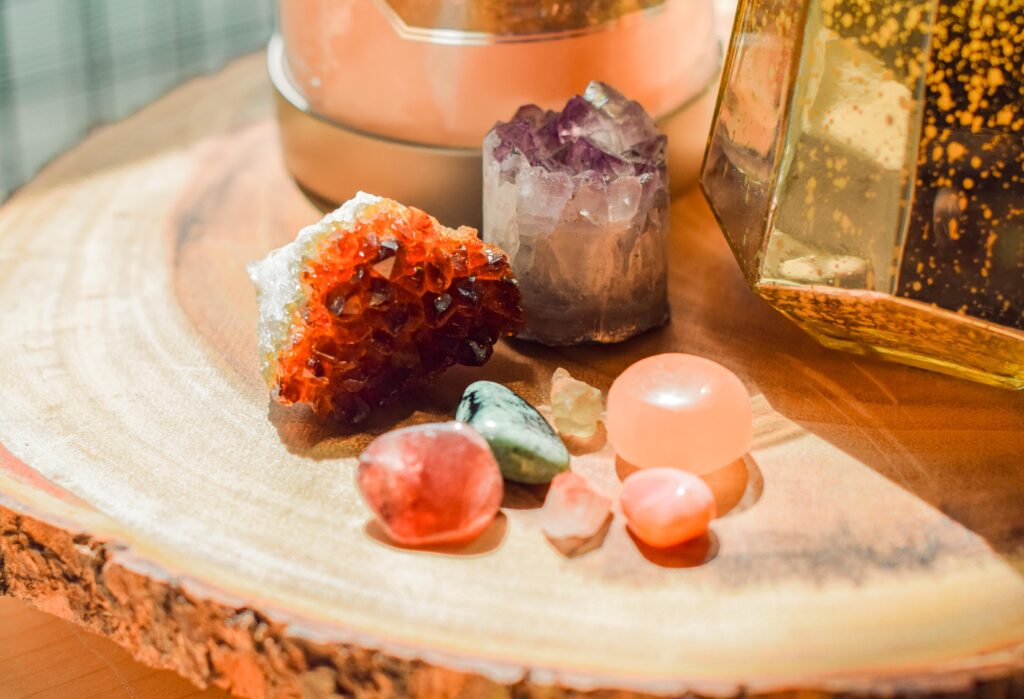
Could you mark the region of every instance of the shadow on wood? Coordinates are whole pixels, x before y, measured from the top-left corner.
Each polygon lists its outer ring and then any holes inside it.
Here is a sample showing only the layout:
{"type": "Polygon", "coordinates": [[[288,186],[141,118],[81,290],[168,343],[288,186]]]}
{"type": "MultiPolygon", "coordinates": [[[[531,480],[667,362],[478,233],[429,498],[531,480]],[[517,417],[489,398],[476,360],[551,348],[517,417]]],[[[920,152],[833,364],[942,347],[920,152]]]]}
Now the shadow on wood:
{"type": "Polygon", "coordinates": [[[364,528],[365,534],[371,539],[379,544],[402,551],[458,557],[474,557],[488,554],[498,549],[504,541],[508,528],[508,519],[504,513],[499,513],[493,522],[478,536],[469,542],[456,544],[435,544],[420,546],[409,546],[393,541],[376,520],[369,520],[364,528]]]}

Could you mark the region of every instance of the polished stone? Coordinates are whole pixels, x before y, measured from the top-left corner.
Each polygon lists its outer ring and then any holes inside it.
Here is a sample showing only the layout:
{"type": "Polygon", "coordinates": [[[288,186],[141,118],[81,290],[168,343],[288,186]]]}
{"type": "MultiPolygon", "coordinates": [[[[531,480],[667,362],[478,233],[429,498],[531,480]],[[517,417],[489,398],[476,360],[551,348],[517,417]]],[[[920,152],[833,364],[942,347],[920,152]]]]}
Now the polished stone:
{"type": "Polygon", "coordinates": [[[364,499],[390,538],[401,544],[415,546],[468,541],[482,532],[494,519],[502,501],[504,486],[498,466],[486,441],[470,426],[457,422],[410,426],[386,433],[373,440],[359,458],[357,484],[364,499]]]}
{"type": "Polygon", "coordinates": [[[547,483],[557,474],[569,468],[570,456],[565,446],[554,430],[539,412],[517,394],[502,385],[487,381],[480,381],[470,385],[466,390],[456,412],[456,420],[467,423],[477,430],[489,444],[505,478],[513,481],[532,484],[547,483]]]}
{"type": "Polygon", "coordinates": [[[673,467],[701,474],[723,467],[741,457],[750,449],[753,431],[751,408],[747,390],[737,376],[720,364],[704,358],[686,354],[661,354],[643,359],[626,369],[614,382],[609,391],[606,422],[609,439],[619,457],[638,467],[673,467]]]}
{"type": "Polygon", "coordinates": [[[640,540],[654,547],[663,548],[679,544],[702,535],[707,531],[708,525],[716,515],[716,507],[713,493],[703,480],[692,474],[672,468],[653,468],[634,472],[623,481],[620,499],[621,506],[629,528],[640,540]]]}

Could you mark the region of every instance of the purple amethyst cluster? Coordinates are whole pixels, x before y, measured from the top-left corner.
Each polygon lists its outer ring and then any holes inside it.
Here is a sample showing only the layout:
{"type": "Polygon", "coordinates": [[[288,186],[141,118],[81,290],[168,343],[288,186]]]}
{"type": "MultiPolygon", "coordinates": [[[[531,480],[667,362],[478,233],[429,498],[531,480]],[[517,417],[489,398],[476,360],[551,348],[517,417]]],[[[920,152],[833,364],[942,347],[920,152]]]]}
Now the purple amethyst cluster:
{"type": "Polygon", "coordinates": [[[498,122],[484,140],[484,238],[508,251],[522,290],[528,323],[519,336],[552,345],[619,341],[668,321],[665,251],[668,199],[665,138],[642,107],[603,83],[592,82],[582,96],[572,97],[561,112],[546,111],[532,104],[520,108],[509,122],[498,122]]]}
{"type": "Polygon", "coordinates": [[[506,162],[517,153],[522,154],[532,166],[539,166],[551,171],[563,171],[573,173],[595,173],[606,180],[632,175],[665,173],[666,137],[660,133],[652,120],[637,102],[631,101],[604,83],[592,82],[583,95],[573,96],[561,112],[543,110],[535,105],[526,105],[518,109],[510,121],[496,124],[492,132],[498,141],[492,154],[496,160],[506,162]]]}

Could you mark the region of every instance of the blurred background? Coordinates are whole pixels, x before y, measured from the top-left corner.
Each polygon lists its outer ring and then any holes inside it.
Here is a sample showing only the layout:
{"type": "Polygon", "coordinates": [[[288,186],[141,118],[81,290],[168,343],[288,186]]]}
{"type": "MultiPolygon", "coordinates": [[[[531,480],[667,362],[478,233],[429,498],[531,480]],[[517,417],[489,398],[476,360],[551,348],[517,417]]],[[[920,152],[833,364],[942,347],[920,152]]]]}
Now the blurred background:
{"type": "MultiPolygon", "coordinates": [[[[216,72],[235,57],[265,48],[276,19],[276,0],[0,0],[0,202],[33,176],[48,161],[83,138],[93,128],[132,113],[190,77],[216,72]]],[[[715,0],[723,36],[731,19],[736,0],[715,0]]]]}
{"type": "Polygon", "coordinates": [[[0,0],[0,201],[36,173],[41,166],[78,141],[95,126],[118,119],[138,109],[190,76],[214,72],[237,56],[264,48],[273,28],[274,0],[0,0]]]}

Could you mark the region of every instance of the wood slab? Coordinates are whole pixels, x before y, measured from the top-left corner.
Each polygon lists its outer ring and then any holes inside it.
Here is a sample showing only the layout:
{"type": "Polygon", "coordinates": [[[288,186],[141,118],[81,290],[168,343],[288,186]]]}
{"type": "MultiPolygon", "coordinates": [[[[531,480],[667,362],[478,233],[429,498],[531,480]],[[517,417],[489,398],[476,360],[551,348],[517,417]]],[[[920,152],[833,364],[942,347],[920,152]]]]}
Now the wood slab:
{"type": "MultiPolygon", "coordinates": [[[[671,253],[672,325],[619,346],[552,351],[523,343],[503,343],[486,368],[453,370],[437,385],[355,433],[332,432],[302,410],[273,406],[257,372],[254,298],[243,265],[292,238],[297,229],[319,217],[283,170],[261,56],[253,56],[214,77],[190,83],[120,124],[96,132],[0,208],[0,594],[12,595],[112,638],[144,662],[246,696],[574,696],[577,690],[622,690],[615,697],[687,693],[735,697],[780,691],[1015,694],[1024,687],[1024,395],[823,349],[748,291],[699,192],[673,202],[671,253]],[[388,544],[371,524],[353,483],[354,458],[371,437],[398,424],[449,418],[465,384],[480,378],[502,381],[543,405],[552,371],[561,365],[603,388],[641,356],[683,350],[717,359],[739,374],[749,388],[757,422],[751,456],[708,477],[723,513],[709,538],[660,553],[636,544],[617,516],[599,548],[568,558],[549,544],[537,526],[543,490],[510,487],[501,518],[478,541],[460,549],[410,551],[388,544]]],[[[626,470],[602,439],[575,447],[574,466],[613,487],[626,470]]]]}

